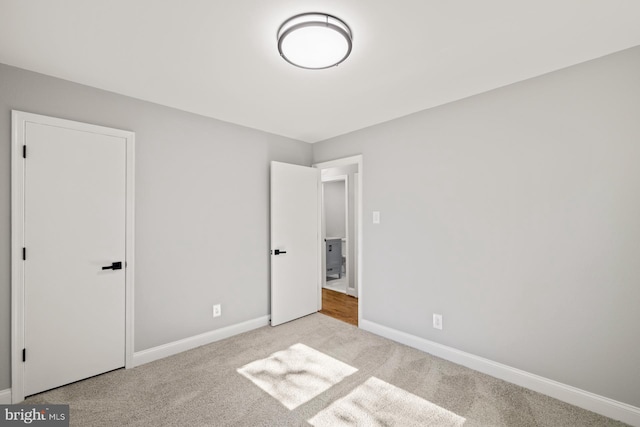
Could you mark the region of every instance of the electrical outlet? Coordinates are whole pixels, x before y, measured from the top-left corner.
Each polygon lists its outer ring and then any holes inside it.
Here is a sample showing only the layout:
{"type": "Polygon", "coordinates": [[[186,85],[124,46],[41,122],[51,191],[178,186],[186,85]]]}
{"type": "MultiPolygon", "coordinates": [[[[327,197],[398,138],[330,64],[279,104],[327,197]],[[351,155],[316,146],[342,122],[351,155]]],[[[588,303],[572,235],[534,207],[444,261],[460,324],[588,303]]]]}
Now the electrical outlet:
{"type": "Polygon", "coordinates": [[[217,305],[213,305],[213,317],[217,317],[221,316],[221,305],[219,304],[215,304],[217,305]]]}
{"type": "Polygon", "coordinates": [[[443,326],[443,322],[442,315],[438,314],[433,314],[433,328],[437,329],[442,330],[443,326]]]}
{"type": "Polygon", "coordinates": [[[378,211],[373,211],[373,224],[380,224],[380,212],[378,211]]]}

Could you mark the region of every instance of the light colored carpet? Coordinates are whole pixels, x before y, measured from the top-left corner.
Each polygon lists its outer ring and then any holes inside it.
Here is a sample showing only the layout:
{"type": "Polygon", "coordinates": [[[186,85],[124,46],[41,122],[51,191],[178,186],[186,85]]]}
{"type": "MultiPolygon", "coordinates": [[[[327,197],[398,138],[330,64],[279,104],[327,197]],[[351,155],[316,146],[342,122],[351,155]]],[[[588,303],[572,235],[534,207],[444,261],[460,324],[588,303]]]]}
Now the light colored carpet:
{"type": "Polygon", "coordinates": [[[246,377],[259,387],[282,403],[286,407],[291,410],[312,399],[357,371],[357,369],[326,355],[303,344],[298,343],[283,351],[276,352],[267,358],[252,362],[239,369],[238,372],[246,377]]]}
{"type": "Polygon", "coordinates": [[[458,427],[464,425],[465,419],[455,414],[377,378],[372,377],[346,396],[334,402],[311,419],[309,423],[316,427],[330,427],[342,425],[373,426],[395,426],[412,427],[429,426],[458,427]]]}
{"type": "Polygon", "coordinates": [[[71,413],[70,419],[73,426],[282,426],[367,425],[439,425],[489,426],[550,426],[625,426],[623,424],[382,338],[321,314],[315,314],[274,328],[265,327],[132,369],[115,371],[30,397],[25,402],[31,404],[69,403],[71,413]],[[287,352],[291,353],[289,366],[295,368],[282,370],[288,376],[308,375],[310,371],[302,362],[308,355],[312,366],[327,357],[357,370],[350,374],[321,371],[329,386],[292,409],[248,378],[274,374],[272,384],[303,384],[294,379],[285,383],[275,371],[262,369],[277,359],[287,365],[287,352]]]}

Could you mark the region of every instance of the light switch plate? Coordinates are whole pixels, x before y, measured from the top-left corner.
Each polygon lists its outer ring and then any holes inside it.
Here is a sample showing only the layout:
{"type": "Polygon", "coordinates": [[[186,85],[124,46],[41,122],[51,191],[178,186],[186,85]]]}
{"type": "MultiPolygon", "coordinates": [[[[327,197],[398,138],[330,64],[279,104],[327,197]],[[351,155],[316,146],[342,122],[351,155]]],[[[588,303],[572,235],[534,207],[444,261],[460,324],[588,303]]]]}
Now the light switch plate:
{"type": "Polygon", "coordinates": [[[378,211],[373,211],[373,224],[380,224],[380,212],[378,211]]]}

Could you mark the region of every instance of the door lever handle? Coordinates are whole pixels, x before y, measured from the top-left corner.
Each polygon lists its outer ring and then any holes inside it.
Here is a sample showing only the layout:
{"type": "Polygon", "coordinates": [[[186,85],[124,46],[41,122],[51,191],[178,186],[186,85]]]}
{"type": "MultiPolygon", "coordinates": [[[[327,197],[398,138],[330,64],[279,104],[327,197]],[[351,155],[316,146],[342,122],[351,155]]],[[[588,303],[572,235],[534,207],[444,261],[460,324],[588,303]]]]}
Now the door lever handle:
{"type": "Polygon", "coordinates": [[[276,249],[274,252],[275,255],[284,254],[288,253],[285,251],[283,251],[276,249]]]}
{"type": "Polygon", "coordinates": [[[109,266],[104,266],[103,265],[102,270],[107,270],[109,269],[114,270],[118,270],[122,269],[122,262],[114,262],[109,266]]]}

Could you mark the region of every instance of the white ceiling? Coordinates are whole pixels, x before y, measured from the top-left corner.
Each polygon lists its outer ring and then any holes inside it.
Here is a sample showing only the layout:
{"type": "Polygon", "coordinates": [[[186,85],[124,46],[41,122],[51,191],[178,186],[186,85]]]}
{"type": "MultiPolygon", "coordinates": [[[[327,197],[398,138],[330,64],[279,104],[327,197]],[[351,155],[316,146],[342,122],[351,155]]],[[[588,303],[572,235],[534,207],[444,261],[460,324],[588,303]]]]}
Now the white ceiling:
{"type": "Polygon", "coordinates": [[[636,0],[393,0],[235,0],[0,0],[0,62],[303,141],[315,142],[552,71],[640,44],[640,1],[636,0]],[[292,15],[309,11],[324,12],[338,16],[349,24],[354,34],[352,55],[339,67],[318,71],[294,68],[278,56],[275,34],[280,24],[292,15]]]}

